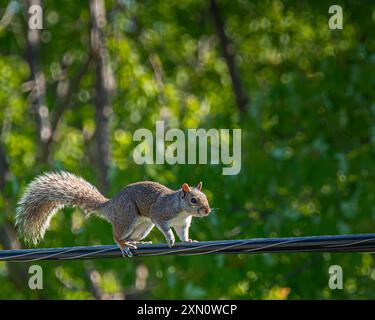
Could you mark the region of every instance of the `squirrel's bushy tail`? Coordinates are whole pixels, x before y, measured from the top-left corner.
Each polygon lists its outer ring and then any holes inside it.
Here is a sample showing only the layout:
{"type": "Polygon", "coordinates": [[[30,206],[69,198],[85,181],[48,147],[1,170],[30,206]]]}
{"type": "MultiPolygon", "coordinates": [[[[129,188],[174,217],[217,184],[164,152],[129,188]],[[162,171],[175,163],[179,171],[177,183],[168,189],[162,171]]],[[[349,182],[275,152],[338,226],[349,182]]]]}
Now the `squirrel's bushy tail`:
{"type": "Polygon", "coordinates": [[[46,173],[33,180],[28,186],[23,196],[18,203],[16,218],[16,224],[19,234],[27,241],[36,244],[42,239],[50,223],[51,218],[57,211],[65,206],[73,207],[77,206],[81,208],[88,214],[96,211],[102,207],[108,200],[93,186],[85,180],[70,173],[64,172],[57,172],[55,173],[46,173]]]}

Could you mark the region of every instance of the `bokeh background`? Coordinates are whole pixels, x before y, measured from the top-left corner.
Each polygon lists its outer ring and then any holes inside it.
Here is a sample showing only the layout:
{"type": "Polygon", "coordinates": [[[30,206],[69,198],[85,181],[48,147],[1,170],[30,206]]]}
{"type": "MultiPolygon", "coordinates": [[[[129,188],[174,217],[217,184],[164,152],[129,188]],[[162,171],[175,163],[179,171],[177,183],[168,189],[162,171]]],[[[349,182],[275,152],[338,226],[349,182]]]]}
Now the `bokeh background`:
{"type": "MultiPolygon", "coordinates": [[[[18,238],[13,228],[16,203],[28,182],[41,172],[48,170],[66,170],[82,176],[95,185],[109,198],[129,183],[145,179],[157,181],[177,190],[184,181],[194,185],[201,180],[212,206],[218,208],[210,217],[193,221],[191,233],[193,239],[210,240],[358,233],[369,233],[375,231],[375,149],[375,41],[374,37],[375,7],[373,1],[256,1],[234,0],[137,1],[133,0],[43,1],[43,30],[33,31],[27,28],[27,8],[40,0],[14,1],[0,0],[0,247],[4,249],[26,247],[18,238]],[[222,176],[221,165],[135,165],[131,153],[137,143],[132,141],[132,135],[139,127],[154,130],[155,120],[164,120],[168,128],[242,128],[242,171],[236,176],[222,176]],[[333,4],[342,5],[344,17],[344,30],[330,30],[328,7],[333,4]]],[[[114,298],[179,299],[302,299],[375,298],[375,273],[374,256],[370,254],[301,254],[175,256],[83,261],[38,262],[44,269],[44,289],[33,291],[28,288],[28,263],[0,263],[0,299],[110,299],[114,298]],[[344,290],[328,289],[328,267],[337,263],[344,269],[344,290]]],[[[96,217],[85,221],[80,210],[66,209],[56,215],[40,247],[78,246],[113,243],[111,225],[96,217]]],[[[155,229],[148,239],[164,243],[163,236],[155,229]]]]}

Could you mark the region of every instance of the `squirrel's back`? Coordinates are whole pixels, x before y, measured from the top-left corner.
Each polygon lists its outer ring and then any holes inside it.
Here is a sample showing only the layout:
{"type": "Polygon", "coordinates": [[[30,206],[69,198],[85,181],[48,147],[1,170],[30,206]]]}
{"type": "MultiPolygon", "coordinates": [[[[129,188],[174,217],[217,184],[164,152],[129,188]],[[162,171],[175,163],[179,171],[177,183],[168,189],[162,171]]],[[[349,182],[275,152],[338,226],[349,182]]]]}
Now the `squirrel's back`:
{"type": "Polygon", "coordinates": [[[87,213],[91,213],[99,210],[108,200],[92,185],[83,179],[70,173],[64,172],[55,172],[53,173],[47,173],[40,176],[33,180],[28,186],[22,198],[18,203],[16,219],[16,225],[20,234],[26,240],[35,244],[43,237],[50,223],[52,217],[57,211],[65,206],[78,207],[82,208],[87,213]]]}
{"type": "Polygon", "coordinates": [[[173,193],[174,191],[163,185],[159,183],[150,181],[143,181],[134,183],[128,185],[124,188],[117,194],[111,199],[111,204],[116,207],[116,206],[120,206],[125,203],[129,203],[131,201],[136,204],[137,209],[141,216],[148,216],[150,207],[162,196],[173,193]]]}

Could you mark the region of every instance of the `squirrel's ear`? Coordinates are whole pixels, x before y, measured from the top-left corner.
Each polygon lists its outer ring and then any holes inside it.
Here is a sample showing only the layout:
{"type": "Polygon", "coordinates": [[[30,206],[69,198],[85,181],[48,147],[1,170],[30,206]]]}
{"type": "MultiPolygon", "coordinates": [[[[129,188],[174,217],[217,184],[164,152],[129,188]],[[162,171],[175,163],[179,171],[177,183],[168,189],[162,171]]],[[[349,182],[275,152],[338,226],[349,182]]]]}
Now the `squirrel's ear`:
{"type": "Polygon", "coordinates": [[[197,186],[196,188],[199,190],[202,190],[202,182],[200,181],[197,186]]]}
{"type": "Polygon", "coordinates": [[[182,188],[183,192],[187,193],[191,191],[191,190],[188,184],[186,183],[185,182],[182,186],[182,188]]]}

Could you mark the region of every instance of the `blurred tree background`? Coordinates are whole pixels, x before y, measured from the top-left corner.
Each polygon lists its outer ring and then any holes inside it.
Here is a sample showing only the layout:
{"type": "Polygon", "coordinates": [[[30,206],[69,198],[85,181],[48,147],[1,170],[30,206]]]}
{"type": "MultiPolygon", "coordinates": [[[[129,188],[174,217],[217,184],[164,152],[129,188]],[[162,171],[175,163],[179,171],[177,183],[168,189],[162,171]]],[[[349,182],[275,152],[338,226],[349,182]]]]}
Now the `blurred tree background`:
{"type": "MultiPolygon", "coordinates": [[[[15,206],[27,183],[41,172],[48,170],[65,170],[78,174],[97,186],[109,198],[127,184],[145,179],[157,181],[177,190],[184,181],[195,185],[201,179],[212,206],[218,209],[208,218],[192,221],[192,239],[209,240],[375,232],[375,99],[375,41],[374,36],[375,6],[373,1],[340,1],[331,4],[343,5],[344,30],[329,30],[328,24],[330,4],[325,1],[295,1],[197,0],[169,1],[103,0],[81,1],[0,0],[0,248],[5,249],[22,247],[14,230],[15,206]],[[155,131],[155,120],[164,120],[168,128],[242,128],[242,169],[239,175],[223,176],[221,165],[136,165],[132,159],[133,134],[139,127],[155,131]],[[43,30],[27,29],[28,9],[31,4],[41,4],[43,8],[43,30]]],[[[284,299],[300,299],[375,298],[375,273],[374,256],[369,254],[300,254],[174,256],[107,260],[38,262],[44,269],[44,290],[33,291],[28,288],[28,264],[0,262],[0,298],[31,299],[189,298],[284,299]],[[328,267],[334,264],[342,265],[344,272],[344,290],[328,289],[328,267]]],[[[84,220],[80,210],[66,209],[54,217],[41,247],[77,246],[113,243],[111,225],[97,217],[84,220]]],[[[163,236],[155,229],[148,239],[164,243],[163,236]]]]}

